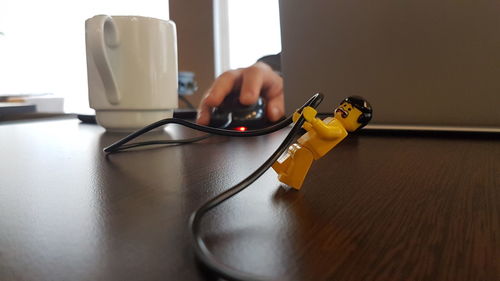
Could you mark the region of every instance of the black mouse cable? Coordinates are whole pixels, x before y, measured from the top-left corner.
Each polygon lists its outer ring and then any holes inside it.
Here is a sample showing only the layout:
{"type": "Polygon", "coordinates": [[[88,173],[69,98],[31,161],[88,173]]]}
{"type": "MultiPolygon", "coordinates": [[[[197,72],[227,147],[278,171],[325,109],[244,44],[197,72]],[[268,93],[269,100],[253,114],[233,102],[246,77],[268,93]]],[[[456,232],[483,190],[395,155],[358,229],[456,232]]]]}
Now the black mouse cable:
{"type": "Polygon", "coordinates": [[[266,278],[242,272],[229,267],[217,261],[213,256],[203,241],[201,234],[201,222],[202,218],[207,212],[232,197],[246,188],[264,174],[292,143],[297,135],[301,132],[301,128],[305,119],[301,116],[297,121],[285,139],[271,156],[256,170],[250,175],[239,183],[213,198],[206,202],[191,215],[189,222],[189,226],[192,236],[192,242],[195,252],[196,257],[208,268],[222,277],[231,280],[268,280],[266,278]]]}
{"type": "MultiPolygon", "coordinates": [[[[277,131],[287,126],[292,123],[292,118],[291,116],[273,125],[263,129],[243,131],[244,132],[219,128],[215,128],[201,125],[178,118],[168,118],[160,120],[134,132],[114,143],[104,148],[103,151],[108,154],[118,152],[126,149],[148,145],[171,144],[179,144],[196,142],[208,138],[212,134],[225,136],[240,137],[248,137],[264,135],[277,131]],[[196,130],[210,134],[186,139],[176,140],[164,140],[150,141],[128,144],[127,143],[136,138],[150,131],[167,124],[178,124],[196,130]]],[[[315,93],[304,105],[297,110],[301,111],[305,106],[311,106],[315,108],[320,104],[323,99],[323,95],[320,93],[315,93]]]]}
{"type": "MultiPolygon", "coordinates": [[[[301,131],[302,126],[305,120],[303,116],[300,116],[286,137],[280,145],[275,151],[262,165],[246,178],[239,183],[213,198],[209,200],[191,214],[189,222],[189,228],[192,235],[192,242],[196,257],[205,266],[220,276],[229,280],[238,280],[243,281],[256,280],[254,281],[268,280],[267,278],[247,273],[237,270],[217,261],[210,252],[203,240],[201,234],[201,222],[204,215],[217,206],[245,189],[265,173],[289,147],[301,131]]],[[[299,112],[308,105],[316,108],[323,99],[323,94],[316,94],[305,104],[299,110],[299,112]]]]}
{"type": "Polygon", "coordinates": [[[169,118],[158,121],[147,126],[139,130],[134,132],[118,141],[103,149],[104,152],[109,153],[115,153],[129,148],[157,144],[169,144],[192,143],[207,138],[212,135],[218,135],[236,137],[247,137],[265,135],[279,130],[287,126],[292,123],[292,117],[285,119],[278,123],[269,127],[263,129],[243,131],[243,132],[219,128],[215,128],[201,125],[177,118],[169,118]],[[169,140],[147,141],[125,145],[130,141],[150,131],[167,124],[178,124],[199,131],[209,133],[206,135],[187,139],[175,140],[169,140]]]}
{"type": "Polygon", "coordinates": [[[210,134],[206,134],[204,135],[198,136],[190,138],[183,139],[169,140],[156,140],[139,142],[127,144],[122,145],[111,151],[107,152],[108,154],[113,153],[119,152],[125,150],[138,147],[153,145],[172,145],[185,144],[197,142],[208,138],[214,135],[210,134]]]}
{"type": "MultiPolygon", "coordinates": [[[[164,140],[156,140],[139,142],[127,144],[123,144],[118,146],[107,154],[115,153],[129,149],[139,147],[153,145],[176,145],[192,143],[200,141],[208,138],[214,135],[212,134],[205,134],[205,135],[193,137],[184,139],[164,140]]],[[[228,115],[228,120],[221,128],[223,129],[228,127],[232,121],[232,115],[228,115]]]]}

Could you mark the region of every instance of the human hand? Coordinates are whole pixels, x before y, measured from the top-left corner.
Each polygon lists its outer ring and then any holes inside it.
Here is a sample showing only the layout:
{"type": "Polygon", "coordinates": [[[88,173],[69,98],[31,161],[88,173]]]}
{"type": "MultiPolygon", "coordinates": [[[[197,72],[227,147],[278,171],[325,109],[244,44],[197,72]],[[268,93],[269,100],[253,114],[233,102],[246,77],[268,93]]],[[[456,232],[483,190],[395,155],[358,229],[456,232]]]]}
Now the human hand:
{"type": "Polygon", "coordinates": [[[278,121],[284,114],[284,105],[283,82],[282,77],[272,70],[270,66],[262,62],[258,62],[250,67],[227,71],[220,75],[214,82],[203,98],[198,109],[198,114],[197,123],[203,125],[208,125],[210,121],[210,115],[213,107],[219,106],[227,95],[233,91],[240,89],[240,103],[244,105],[250,105],[257,102],[259,95],[262,95],[266,101],[266,115],[271,122],[278,121]]]}

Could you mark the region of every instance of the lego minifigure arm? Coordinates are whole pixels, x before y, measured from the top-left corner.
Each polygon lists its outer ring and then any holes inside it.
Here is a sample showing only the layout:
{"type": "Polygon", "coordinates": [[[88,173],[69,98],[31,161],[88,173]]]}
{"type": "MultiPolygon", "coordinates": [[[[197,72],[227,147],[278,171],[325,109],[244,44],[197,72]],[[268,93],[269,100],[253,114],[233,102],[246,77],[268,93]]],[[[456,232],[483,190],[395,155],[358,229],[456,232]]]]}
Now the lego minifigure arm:
{"type": "Polygon", "coordinates": [[[342,136],[342,130],[336,125],[328,125],[324,123],[321,119],[315,117],[317,113],[315,109],[311,107],[306,107],[303,111],[304,118],[308,121],[311,125],[306,128],[308,131],[312,130],[316,131],[318,135],[322,138],[329,139],[334,139],[342,136]]]}
{"type": "MultiPolygon", "coordinates": [[[[295,124],[301,115],[302,117],[302,112],[300,113],[297,111],[293,113],[293,115],[292,119],[295,124]]],[[[307,121],[305,121],[302,127],[307,131],[310,131],[312,129],[312,125],[307,121]]]]}

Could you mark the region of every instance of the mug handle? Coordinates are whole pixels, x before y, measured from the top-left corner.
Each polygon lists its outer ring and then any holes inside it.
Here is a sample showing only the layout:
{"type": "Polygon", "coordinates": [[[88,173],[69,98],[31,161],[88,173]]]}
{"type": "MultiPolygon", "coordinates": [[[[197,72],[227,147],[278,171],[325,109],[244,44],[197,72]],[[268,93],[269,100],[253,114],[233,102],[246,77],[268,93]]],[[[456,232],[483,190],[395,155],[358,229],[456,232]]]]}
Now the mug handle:
{"type": "Polygon", "coordinates": [[[106,48],[117,48],[119,44],[119,40],[118,31],[115,23],[111,16],[105,15],[98,15],[93,17],[88,28],[89,32],[87,34],[90,45],[90,50],[98,71],[103,83],[107,99],[111,104],[115,105],[119,104],[121,98],[114,75],[111,69],[111,66],[108,55],[106,52],[106,48]]]}

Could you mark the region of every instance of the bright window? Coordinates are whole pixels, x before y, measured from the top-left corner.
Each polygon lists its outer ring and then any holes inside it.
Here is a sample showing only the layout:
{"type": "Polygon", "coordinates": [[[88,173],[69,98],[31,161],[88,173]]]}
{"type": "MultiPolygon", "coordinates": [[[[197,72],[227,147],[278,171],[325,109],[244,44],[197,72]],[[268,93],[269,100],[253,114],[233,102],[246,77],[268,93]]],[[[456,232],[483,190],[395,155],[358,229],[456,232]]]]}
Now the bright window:
{"type": "Polygon", "coordinates": [[[216,57],[216,73],[217,75],[226,70],[231,69],[248,66],[254,63],[258,59],[266,55],[275,54],[281,51],[280,23],[279,14],[279,5],[278,0],[215,0],[214,7],[215,11],[216,57]]]}

